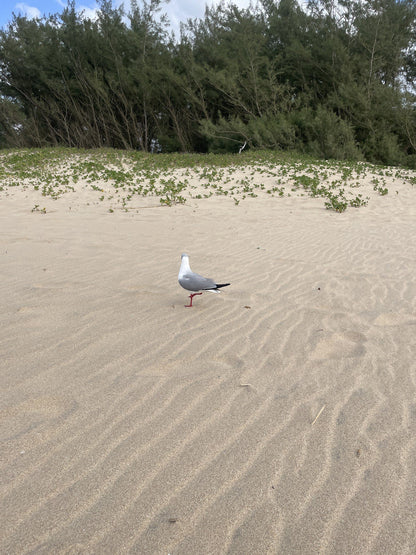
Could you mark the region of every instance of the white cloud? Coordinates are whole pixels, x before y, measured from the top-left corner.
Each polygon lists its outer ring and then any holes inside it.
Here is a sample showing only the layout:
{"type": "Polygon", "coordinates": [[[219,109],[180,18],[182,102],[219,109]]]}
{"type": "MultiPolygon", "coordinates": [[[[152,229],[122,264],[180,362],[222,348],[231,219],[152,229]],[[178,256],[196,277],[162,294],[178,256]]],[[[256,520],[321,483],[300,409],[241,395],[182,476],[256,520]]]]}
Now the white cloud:
{"type": "MultiPolygon", "coordinates": [[[[166,13],[170,23],[170,27],[178,37],[179,33],[180,22],[185,22],[189,19],[198,18],[204,18],[206,4],[210,7],[223,3],[228,4],[228,0],[171,0],[168,2],[161,2],[161,13],[166,13]]],[[[96,2],[92,1],[87,5],[77,4],[77,11],[82,12],[85,19],[97,20],[98,7],[96,2]]],[[[130,12],[130,0],[113,0],[113,6],[118,7],[122,4],[126,13],[130,12]]],[[[243,9],[248,8],[250,4],[250,0],[231,0],[232,3],[243,9]]],[[[61,5],[66,5],[66,0],[55,0],[61,5]]],[[[256,5],[256,0],[252,0],[252,4],[256,5]]],[[[140,0],[137,4],[142,7],[140,0]]]]}
{"type": "MultiPolygon", "coordinates": [[[[205,9],[207,5],[210,7],[218,5],[222,3],[226,5],[229,3],[223,0],[171,0],[166,4],[162,4],[162,11],[166,12],[172,22],[177,22],[181,21],[185,22],[189,19],[198,18],[202,18],[205,13],[205,9]]],[[[242,9],[246,8],[250,5],[250,0],[232,0],[233,4],[242,9]]],[[[255,5],[256,0],[254,0],[255,5]]]]}
{"type": "MultiPolygon", "coordinates": [[[[228,0],[169,0],[171,1],[161,3],[161,9],[160,13],[166,13],[172,29],[177,35],[179,31],[180,22],[185,22],[189,19],[199,18],[203,18],[205,13],[205,9],[207,5],[210,7],[218,5],[222,3],[226,5],[228,4],[228,0]]],[[[231,3],[242,9],[248,8],[250,4],[250,0],[231,0],[231,3]]],[[[130,8],[130,0],[116,0],[115,3],[118,6],[123,4],[126,12],[128,12],[130,8]]],[[[252,0],[252,4],[256,5],[256,0],[252,0]]],[[[139,6],[142,5],[138,1],[139,6]]]]}
{"type": "Polygon", "coordinates": [[[27,5],[28,4],[22,3],[18,3],[15,7],[16,11],[20,12],[29,19],[31,19],[40,18],[42,15],[39,9],[35,7],[27,5]]]}
{"type": "Polygon", "coordinates": [[[98,10],[97,6],[90,8],[92,7],[82,6],[82,5],[77,8],[77,12],[83,13],[83,17],[86,19],[89,19],[93,21],[97,19],[98,15],[97,14],[98,10]]]}
{"type": "MultiPolygon", "coordinates": [[[[226,0],[170,0],[170,2],[162,5],[162,12],[166,12],[172,28],[177,36],[179,34],[180,22],[186,22],[190,19],[200,18],[204,18],[206,6],[211,7],[221,4],[226,4],[230,3],[226,0]]],[[[254,6],[256,4],[256,0],[235,0],[231,0],[231,3],[242,9],[247,9],[251,2],[254,6]]]]}

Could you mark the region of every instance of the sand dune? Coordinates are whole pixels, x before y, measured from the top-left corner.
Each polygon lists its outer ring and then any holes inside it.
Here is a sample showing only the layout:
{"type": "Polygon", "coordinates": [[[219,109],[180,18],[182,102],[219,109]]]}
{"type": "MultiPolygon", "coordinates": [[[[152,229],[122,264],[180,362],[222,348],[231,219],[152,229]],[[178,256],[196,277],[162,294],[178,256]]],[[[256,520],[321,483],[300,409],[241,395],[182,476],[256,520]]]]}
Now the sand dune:
{"type": "Polygon", "coordinates": [[[88,203],[82,186],[68,197],[48,202],[46,214],[30,211],[37,195],[24,190],[2,195],[0,207],[1,305],[1,502],[0,553],[38,553],[243,554],[286,553],[414,553],[416,480],[416,188],[397,179],[389,196],[373,195],[369,205],[340,214],[325,210],[321,199],[298,196],[271,198],[264,194],[235,205],[230,198],[188,198],[187,204],[161,208],[147,199],[133,211],[109,213],[103,204],[88,203]],[[194,299],[194,307],[186,310],[187,293],[176,284],[181,252],[188,252],[193,270],[232,285],[218,295],[205,294],[194,299]]]}

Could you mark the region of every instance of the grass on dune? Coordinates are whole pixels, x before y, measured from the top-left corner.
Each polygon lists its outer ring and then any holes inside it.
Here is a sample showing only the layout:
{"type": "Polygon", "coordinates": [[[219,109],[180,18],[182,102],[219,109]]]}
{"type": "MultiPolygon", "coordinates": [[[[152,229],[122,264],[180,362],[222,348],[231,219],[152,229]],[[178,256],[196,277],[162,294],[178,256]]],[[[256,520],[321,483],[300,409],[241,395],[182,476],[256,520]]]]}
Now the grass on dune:
{"type": "Polygon", "coordinates": [[[184,204],[188,198],[206,198],[216,195],[228,196],[237,206],[242,200],[264,194],[274,197],[301,195],[323,198],[326,209],[342,212],[348,208],[366,205],[370,199],[359,191],[364,178],[370,176],[374,191],[383,196],[388,194],[387,181],[399,179],[416,185],[415,172],[398,168],[374,166],[363,162],[355,162],[318,160],[297,154],[272,151],[248,151],[241,154],[205,154],[187,153],[155,154],[107,149],[89,150],[58,148],[0,150],[0,192],[13,187],[32,188],[43,196],[56,200],[66,193],[75,191],[80,183],[97,193],[97,201],[111,200],[112,206],[109,211],[113,212],[115,207],[128,211],[132,200],[141,197],[151,196],[158,197],[160,205],[184,204]],[[196,176],[199,187],[190,183],[196,176]]]}

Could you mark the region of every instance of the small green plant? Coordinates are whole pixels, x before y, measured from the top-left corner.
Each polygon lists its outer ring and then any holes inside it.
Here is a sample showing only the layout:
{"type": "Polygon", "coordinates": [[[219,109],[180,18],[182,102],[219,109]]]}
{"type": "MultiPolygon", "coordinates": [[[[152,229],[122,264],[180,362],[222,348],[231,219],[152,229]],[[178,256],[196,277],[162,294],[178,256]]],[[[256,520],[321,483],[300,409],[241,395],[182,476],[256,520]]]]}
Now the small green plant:
{"type": "Polygon", "coordinates": [[[383,196],[388,194],[388,192],[389,192],[387,187],[377,186],[375,184],[374,189],[374,190],[379,192],[379,194],[383,196]]]}
{"type": "Polygon", "coordinates": [[[186,183],[182,182],[177,182],[172,178],[168,179],[160,179],[160,182],[164,187],[159,191],[158,195],[163,195],[160,199],[160,203],[164,205],[171,206],[175,204],[184,204],[187,200],[182,196],[179,193],[186,188],[186,183]]]}
{"type": "Polygon", "coordinates": [[[378,191],[379,194],[383,196],[388,194],[388,189],[387,187],[383,187],[379,182],[378,178],[373,178],[372,181],[373,185],[373,189],[374,191],[378,191]]]}
{"type": "Polygon", "coordinates": [[[333,210],[339,213],[340,213],[344,212],[347,208],[348,204],[345,198],[341,196],[337,197],[336,195],[330,194],[329,193],[328,198],[328,199],[325,203],[325,207],[329,210],[333,210]]]}
{"type": "Polygon", "coordinates": [[[44,208],[39,208],[39,205],[35,205],[32,209],[31,212],[39,212],[43,214],[46,214],[46,210],[45,206],[44,208]]]}
{"type": "Polygon", "coordinates": [[[186,200],[185,198],[179,195],[177,195],[173,193],[166,193],[165,197],[160,198],[160,203],[163,205],[171,206],[175,204],[185,204],[186,200]]]}
{"type": "Polygon", "coordinates": [[[358,194],[354,199],[350,199],[349,201],[349,205],[352,207],[355,207],[366,206],[368,203],[369,198],[367,197],[364,199],[361,194],[358,194]]]}

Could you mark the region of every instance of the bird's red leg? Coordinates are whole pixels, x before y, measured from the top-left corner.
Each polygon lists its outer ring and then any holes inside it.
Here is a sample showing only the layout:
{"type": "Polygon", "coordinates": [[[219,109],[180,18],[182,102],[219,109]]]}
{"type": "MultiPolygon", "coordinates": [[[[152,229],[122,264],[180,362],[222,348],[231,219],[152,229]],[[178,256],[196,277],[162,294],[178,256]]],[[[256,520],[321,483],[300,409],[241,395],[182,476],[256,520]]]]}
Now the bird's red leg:
{"type": "Polygon", "coordinates": [[[188,305],[183,305],[186,307],[190,307],[194,306],[192,304],[193,297],[197,295],[202,295],[202,292],[198,293],[194,293],[190,295],[189,294],[190,300],[190,304],[188,305]]]}

